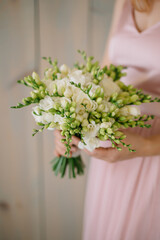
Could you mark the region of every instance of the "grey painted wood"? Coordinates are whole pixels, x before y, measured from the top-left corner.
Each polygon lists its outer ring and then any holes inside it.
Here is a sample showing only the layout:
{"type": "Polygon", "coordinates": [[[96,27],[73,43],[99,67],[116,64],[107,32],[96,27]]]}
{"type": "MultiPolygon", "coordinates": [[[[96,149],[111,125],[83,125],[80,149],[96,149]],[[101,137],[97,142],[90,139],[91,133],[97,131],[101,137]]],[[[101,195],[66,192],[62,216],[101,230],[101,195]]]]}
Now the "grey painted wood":
{"type": "Polygon", "coordinates": [[[1,155],[0,168],[0,221],[1,225],[0,232],[0,239],[12,240],[31,239],[40,239],[39,206],[39,178],[40,180],[38,164],[38,142],[36,138],[32,138],[32,129],[35,125],[31,114],[31,109],[18,111],[19,110],[12,110],[8,107],[16,103],[29,94],[29,89],[26,89],[22,86],[17,86],[16,81],[21,77],[32,72],[35,67],[34,36],[35,38],[34,23],[34,4],[33,0],[9,1],[0,1],[0,45],[1,49],[0,64],[0,77],[1,81],[0,92],[1,102],[0,100],[1,116],[1,122],[0,126],[1,138],[0,151],[1,155]],[[4,208],[5,205],[9,207],[4,208]]]}
{"type": "Polygon", "coordinates": [[[44,0],[13,0],[1,0],[0,5],[0,50],[1,54],[0,59],[0,95],[1,99],[0,103],[1,121],[0,127],[1,137],[0,151],[1,155],[0,168],[0,240],[29,240],[54,240],[52,239],[62,240],[81,239],[84,200],[88,167],[89,167],[89,161],[87,157],[83,156],[86,166],[86,172],[84,177],[79,177],[75,180],[63,179],[54,176],[49,163],[53,156],[54,143],[53,132],[47,132],[38,135],[33,138],[31,134],[35,124],[30,112],[31,108],[21,110],[21,111],[8,109],[11,105],[15,104],[25,96],[29,95],[29,89],[16,85],[16,80],[31,72],[35,69],[42,74],[44,69],[47,65],[40,57],[45,56],[49,56],[59,59],[60,64],[66,63],[71,67],[76,60],[81,59],[76,52],[77,49],[81,49],[101,60],[109,28],[114,1],[100,0],[44,0]]]}
{"type": "Polygon", "coordinates": [[[112,14],[115,1],[104,0],[98,1],[100,0],[90,0],[89,3],[89,19],[88,24],[89,24],[88,28],[90,29],[89,40],[90,44],[89,47],[89,51],[91,55],[96,56],[94,57],[100,61],[101,61],[104,53],[105,44],[106,44],[107,37],[109,33],[112,18],[112,14]]]}

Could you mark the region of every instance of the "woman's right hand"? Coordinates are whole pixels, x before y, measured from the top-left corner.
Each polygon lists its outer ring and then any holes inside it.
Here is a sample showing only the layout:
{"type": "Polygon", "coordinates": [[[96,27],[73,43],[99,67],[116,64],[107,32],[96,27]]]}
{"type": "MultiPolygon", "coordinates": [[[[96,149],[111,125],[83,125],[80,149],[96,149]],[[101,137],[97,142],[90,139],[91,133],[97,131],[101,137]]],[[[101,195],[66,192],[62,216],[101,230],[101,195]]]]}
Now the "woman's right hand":
{"type": "MultiPolygon", "coordinates": [[[[65,138],[62,136],[60,131],[58,130],[54,130],[54,144],[55,146],[54,151],[54,155],[57,157],[64,156],[66,151],[66,147],[65,147],[64,143],[60,142],[62,141],[60,140],[65,138]]],[[[71,147],[70,154],[70,158],[72,155],[72,153],[76,152],[78,149],[79,138],[75,137],[72,137],[71,147]]]]}

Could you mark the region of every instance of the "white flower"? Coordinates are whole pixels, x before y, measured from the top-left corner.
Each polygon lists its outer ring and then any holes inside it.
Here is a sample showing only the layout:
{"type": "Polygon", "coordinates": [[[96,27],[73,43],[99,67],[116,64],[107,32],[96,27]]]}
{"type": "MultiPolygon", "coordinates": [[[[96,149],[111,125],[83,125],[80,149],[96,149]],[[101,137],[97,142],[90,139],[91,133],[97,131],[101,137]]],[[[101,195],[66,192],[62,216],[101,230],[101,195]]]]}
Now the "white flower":
{"type": "Polygon", "coordinates": [[[88,151],[92,152],[94,149],[99,147],[100,145],[100,140],[97,138],[96,137],[92,138],[84,138],[86,137],[83,138],[85,143],[86,143],[86,145],[84,144],[80,141],[78,145],[78,148],[82,149],[86,148],[88,151]]]}
{"type": "Polygon", "coordinates": [[[64,78],[60,80],[55,80],[54,83],[56,84],[57,88],[58,94],[63,95],[65,90],[67,86],[68,79],[66,78],[64,78]]]}
{"type": "Polygon", "coordinates": [[[54,117],[54,121],[55,123],[59,123],[59,125],[63,124],[64,122],[64,118],[57,114],[55,114],[54,117]]]}
{"type": "Polygon", "coordinates": [[[40,100],[39,104],[40,108],[46,111],[52,108],[53,108],[54,103],[51,97],[47,96],[43,99],[41,100],[40,100]]]}
{"type": "Polygon", "coordinates": [[[50,113],[42,112],[41,115],[36,115],[39,113],[37,111],[38,107],[34,107],[32,113],[32,114],[34,117],[35,121],[41,123],[46,124],[54,121],[54,115],[53,115],[50,113]]]}
{"type": "Polygon", "coordinates": [[[69,78],[70,81],[76,83],[76,84],[81,83],[81,85],[84,85],[85,83],[85,77],[82,73],[82,70],[72,70],[74,71],[70,71],[72,72],[68,74],[69,78]]]}
{"type": "Polygon", "coordinates": [[[57,90],[59,95],[63,95],[64,92],[66,88],[67,82],[67,78],[64,78],[62,79],[48,82],[47,84],[45,83],[47,87],[47,89],[50,95],[52,95],[54,92],[55,86],[56,84],[57,90]]]}
{"type": "Polygon", "coordinates": [[[75,101],[77,104],[78,105],[82,105],[82,104],[86,105],[87,110],[90,111],[94,109],[95,105],[94,105],[92,100],[90,99],[88,95],[83,92],[84,91],[79,90],[78,92],[74,94],[72,98],[74,102],[75,101]]]}
{"type": "Polygon", "coordinates": [[[73,70],[68,74],[69,78],[70,81],[76,83],[76,84],[81,83],[81,86],[83,86],[92,80],[92,77],[90,73],[87,73],[83,74],[82,70],[76,70],[78,69],[74,70],[76,69],[73,70]]]}
{"type": "MultiPolygon", "coordinates": [[[[89,94],[92,98],[93,94],[95,94],[95,92],[99,87],[100,89],[100,86],[93,83],[91,83],[92,87],[89,92],[89,94]]],[[[104,91],[102,87],[101,88],[101,93],[105,92],[104,91]]]]}
{"type": "Polygon", "coordinates": [[[40,110],[39,106],[36,106],[31,109],[33,109],[32,114],[36,122],[42,122],[43,120],[42,115],[40,115],[40,110]]]}
{"type": "Polygon", "coordinates": [[[131,115],[136,116],[140,115],[140,109],[138,107],[132,106],[126,106],[122,108],[119,110],[120,115],[124,116],[128,116],[131,115]]]}
{"type": "Polygon", "coordinates": [[[103,122],[102,124],[101,122],[100,128],[106,128],[106,129],[110,127],[111,127],[112,123],[110,122],[103,122]]]}
{"type": "Polygon", "coordinates": [[[54,115],[53,115],[50,113],[43,112],[42,115],[42,123],[46,124],[52,122],[54,122],[54,115]]]}
{"type": "Polygon", "coordinates": [[[53,73],[53,68],[49,68],[46,72],[45,70],[45,77],[49,79],[53,79],[52,75],[53,73]]]}
{"type": "Polygon", "coordinates": [[[78,88],[74,86],[69,83],[67,83],[66,90],[65,88],[64,95],[65,97],[70,98],[74,95],[72,94],[77,94],[78,90],[78,88]]]}
{"type": "Polygon", "coordinates": [[[67,103],[71,103],[71,100],[65,97],[60,97],[60,102],[62,107],[65,108],[66,108],[67,103]]]}
{"type": "Polygon", "coordinates": [[[49,90],[49,86],[52,82],[53,84],[53,80],[49,79],[44,79],[46,78],[42,79],[42,81],[46,86],[47,90],[49,90]]]}
{"type": "Polygon", "coordinates": [[[76,119],[80,121],[81,122],[82,122],[84,118],[83,119],[83,115],[77,114],[76,119]]]}
{"type": "Polygon", "coordinates": [[[69,71],[70,70],[66,64],[64,64],[60,66],[60,69],[61,73],[67,75],[69,71]]]}
{"type": "Polygon", "coordinates": [[[140,111],[139,107],[132,106],[128,106],[128,110],[131,115],[136,116],[140,115],[141,112],[140,111]]]}
{"type": "Polygon", "coordinates": [[[118,94],[121,90],[119,86],[111,79],[113,78],[111,78],[106,75],[104,75],[104,77],[102,81],[100,81],[100,86],[103,87],[104,91],[104,96],[107,97],[111,96],[114,92],[118,92],[118,94]]]}
{"type": "Polygon", "coordinates": [[[110,108],[113,104],[105,100],[103,100],[102,103],[105,107],[104,112],[108,112],[110,108]]]}
{"type": "Polygon", "coordinates": [[[38,85],[40,83],[40,79],[39,75],[35,72],[33,72],[32,75],[33,78],[36,82],[38,85]]]}

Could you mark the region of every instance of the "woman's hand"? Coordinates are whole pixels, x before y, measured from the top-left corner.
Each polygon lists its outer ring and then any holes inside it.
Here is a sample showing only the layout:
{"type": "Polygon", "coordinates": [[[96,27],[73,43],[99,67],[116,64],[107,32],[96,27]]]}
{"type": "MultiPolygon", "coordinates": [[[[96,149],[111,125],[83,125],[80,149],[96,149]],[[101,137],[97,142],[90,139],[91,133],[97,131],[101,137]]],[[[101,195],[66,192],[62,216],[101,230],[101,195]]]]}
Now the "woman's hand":
{"type": "Polygon", "coordinates": [[[141,136],[137,134],[132,133],[127,131],[124,131],[124,134],[127,136],[125,140],[122,140],[127,144],[131,144],[132,146],[131,148],[136,150],[136,152],[129,152],[128,148],[124,147],[123,146],[122,151],[118,151],[117,149],[113,148],[105,148],[99,147],[101,148],[97,148],[92,152],[87,151],[89,150],[84,149],[85,152],[89,155],[96,158],[104,160],[110,163],[114,163],[118,161],[121,161],[134,158],[136,157],[145,156],[151,155],[149,153],[150,147],[150,143],[148,139],[141,136]]]}
{"type": "MultiPolygon", "coordinates": [[[[60,131],[59,130],[55,130],[54,133],[54,145],[55,143],[54,155],[58,157],[63,156],[64,156],[66,151],[66,147],[65,147],[64,143],[61,142],[61,139],[65,138],[62,136],[60,131]]],[[[72,155],[72,153],[76,152],[78,149],[77,145],[78,146],[79,139],[76,137],[72,137],[71,147],[70,154],[70,158],[72,155]]]]}

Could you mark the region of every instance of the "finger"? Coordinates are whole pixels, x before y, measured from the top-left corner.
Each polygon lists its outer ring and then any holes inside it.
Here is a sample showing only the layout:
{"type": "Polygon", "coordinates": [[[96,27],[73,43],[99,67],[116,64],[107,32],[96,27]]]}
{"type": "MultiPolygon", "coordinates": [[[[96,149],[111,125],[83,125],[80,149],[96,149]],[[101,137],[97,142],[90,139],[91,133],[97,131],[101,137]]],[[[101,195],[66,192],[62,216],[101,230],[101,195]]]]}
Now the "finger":
{"type": "Polygon", "coordinates": [[[53,153],[54,156],[59,157],[61,156],[59,152],[55,149],[53,153]]]}
{"type": "Polygon", "coordinates": [[[64,156],[66,151],[67,150],[60,147],[57,145],[55,149],[56,153],[57,152],[62,156],[64,156]]]}
{"type": "MultiPolygon", "coordinates": [[[[59,146],[59,148],[66,149],[66,145],[65,147],[64,143],[60,142],[62,141],[58,139],[55,139],[54,144],[57,146],[59,146]]],[[[72,152],[76,152],[78,149],[76,145],[73,145],[72,143],[70,144],[71,150],[72,152]]]]}
{"type": "Polygon", "coordinates": [[[78,145],[80,141],[80,139],[78,137],[74,136],[72,138],[72,144],[73,144],[77,146],[78,146],[78,145]]]}
{"type": "Polygon", "coordinates": [[[59,130],[54,130],[54,136],[57,138],[63,138],[65,137],[61,135],[61,131],[59,130]]]}

